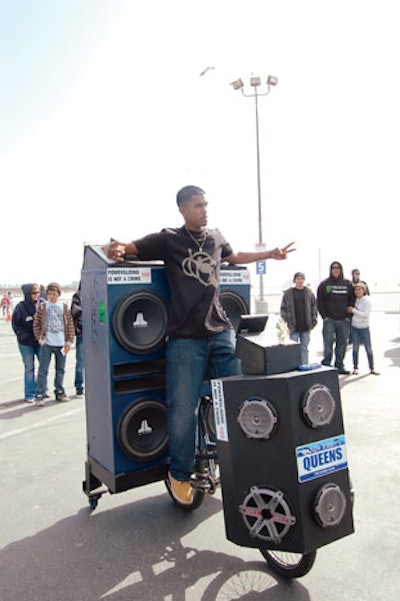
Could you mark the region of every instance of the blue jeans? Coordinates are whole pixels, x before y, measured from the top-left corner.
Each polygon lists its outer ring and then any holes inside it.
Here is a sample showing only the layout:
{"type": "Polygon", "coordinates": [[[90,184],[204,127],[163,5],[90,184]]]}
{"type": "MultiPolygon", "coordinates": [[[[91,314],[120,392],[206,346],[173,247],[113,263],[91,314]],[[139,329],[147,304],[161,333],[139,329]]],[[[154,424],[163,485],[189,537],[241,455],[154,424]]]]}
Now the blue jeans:
{"type": "Polygon", "coordinates": [[[358,364],[359,346],[363,343],[366,351],[369,367],[371,371],[374,370],[374,362],[372,348],[371,344],[370,329],[368,328],[356,328],[353,326],[351,326],[351,336],[353,344],[353,363],[354,369],[358,369],[358,364]]]}
{"type": "Polygon", "coordinates": [[[62,351],[62,347],[55,347],[46,344],[40,347],[39,363],[39,368],[36,385],[36,395],[44,395],[46,390],[46,385],[51,357],[54,353],[55,359],[54,390],[55,394],[64,392],[63,384],[64,380],[66,358],[62,351]]]}
{"type": "Polygon", "coordinates": [[[323,359],[322,364],[327,366],[331,365],[334,343],[335,345],[335,367],[339,370],[344,369],[344,360],[350,329],[350,322],[346,319],[340,320],[330,319],[324,319],[323,326],[323,359]]]}
{"type": "Polygon", "coordinates": [[[173,338],[168,339],[167,354],[167,397],[169,446],[171,462],[170,469],[172,476],[176,479],[182,481],[189,480],[194,468],[196,449],[196,433],[198,404],[204,379],[209,378],[223,377],[240,374],[240,362],[235,354],[235,332],[231,329],[206,338],[193,339],[173,338]]]}
{"type": "Polygon", "coordinates": [[[75,340],[76,350],[75,378],[75,382],[74,383],[76,390],[83,390],[84,374],[84,363],[83,348],[82,335],[77,335],[75,340]]]}
{"type": "Polygon", "coordinates": [[[34,399],[36,393],[35,374],[35,357],[39,360],[39,347],[37,346],[23,345],[18,343],[18,347],[24,364],[24,398],[28,400],[34,399]]]}
{"type": "Polygon", "coordinates": [[[304,365],[309,363],[308,347],[310,339],[310,332],[306,331],[307,332],[293,332],[289,335],[290,339],[296,342],[300,342],[301,358],[301,364],[304,365]]]}

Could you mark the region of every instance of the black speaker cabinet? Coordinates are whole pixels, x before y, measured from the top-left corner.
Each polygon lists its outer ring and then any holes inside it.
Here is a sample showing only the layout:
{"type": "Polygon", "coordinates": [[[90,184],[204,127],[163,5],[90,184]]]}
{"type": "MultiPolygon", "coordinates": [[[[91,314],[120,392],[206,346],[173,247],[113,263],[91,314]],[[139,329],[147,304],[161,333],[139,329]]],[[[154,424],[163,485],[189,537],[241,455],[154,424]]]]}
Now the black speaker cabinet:
{"type": "Polygon", "coordinates": [[[336,370],[324,367],[308,372],[297,371],[258,377],[241,376],[212,380],[213,398],[226,530],[227,538],[237,545],[302,553],[307,553],[353,532],[352,508],[345,439],[337,374],[336,370]]]}
{"type": "Polygon", "coordinates": [[[242,372],[247,375],[268,375],[286,372],[296,369],[301,365],[301,348],[300,344],[290,340],[283,344],[277,344],[271,332],[266,330],[259,333],[239,334],[237,338],[236,353],[241,360],[242,372]]]}
{"type": "Polygon", "coordinates": [[[165,336],[170,295],[163,264],[159,262],[111,262],[97,246],[86,246],[81,281],[81,291],[83,314],[83,335],[88,459],[86,469],[87,487],[94,489],[99,482],[105,484],[113,493],[160,479],[166,476],[168,459],[167,416],[165,397],[165,336]]]}

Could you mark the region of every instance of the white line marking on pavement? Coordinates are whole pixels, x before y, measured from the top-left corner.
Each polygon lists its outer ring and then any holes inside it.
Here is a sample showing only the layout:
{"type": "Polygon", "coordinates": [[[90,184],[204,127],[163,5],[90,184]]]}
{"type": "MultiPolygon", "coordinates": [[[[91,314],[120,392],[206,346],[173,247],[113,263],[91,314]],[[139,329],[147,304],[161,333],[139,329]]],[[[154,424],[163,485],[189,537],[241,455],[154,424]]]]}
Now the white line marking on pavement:
{"type": "Polygon", "coordinates": [[[48,424],[61,419],[75,414],[84,411],[84,407],[76,409],[60,415],[54,416],[50,418],[42,420],[34,424],[32,424],[23,428],[16,429],[6,433],[0,434],[0,440],[6,439],[16,435],[22,434],[28,431],[42,427],[48,424]]]}

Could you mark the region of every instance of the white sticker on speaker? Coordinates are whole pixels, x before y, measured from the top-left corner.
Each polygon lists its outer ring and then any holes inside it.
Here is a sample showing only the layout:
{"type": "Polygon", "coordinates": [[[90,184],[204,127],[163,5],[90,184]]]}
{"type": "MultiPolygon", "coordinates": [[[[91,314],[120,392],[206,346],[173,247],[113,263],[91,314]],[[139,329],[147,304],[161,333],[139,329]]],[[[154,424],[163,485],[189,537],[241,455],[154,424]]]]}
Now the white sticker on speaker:
{"type": "Polygon", "coordinates": [[[221,270],[220,275],[220,285],[250,285],[250,273],[247,269],[241,270],[231,270],[227,271],[221,270]]]}
{"type": "Polygon", "coordinates": [[[220,380],[212,380],[211,383],[213,402],[214,415],[215,419],[216,435],[218,440],[224,441],[228,442],[228,435],[226,415],[225,409],[225,405],[222,381],[220,380]]]}
{"type": "Polygon", "coordinates": [[[300,483],[305,482],[348,468],[345,435],[340,435],[334,437],[300,446],[296,448],[296,453],[298,473],[298,479],[300,483]]]}
{"type": "Polygon", "coordinates": [[[151,268],[147,267],[138,267],[136,268],[131,267],[122,269],[114,268],[107,268],[107,284],[127,284],[131,283],[136,284],[138,283],[143,284],[147,284],[151,283],[151,268]]]}

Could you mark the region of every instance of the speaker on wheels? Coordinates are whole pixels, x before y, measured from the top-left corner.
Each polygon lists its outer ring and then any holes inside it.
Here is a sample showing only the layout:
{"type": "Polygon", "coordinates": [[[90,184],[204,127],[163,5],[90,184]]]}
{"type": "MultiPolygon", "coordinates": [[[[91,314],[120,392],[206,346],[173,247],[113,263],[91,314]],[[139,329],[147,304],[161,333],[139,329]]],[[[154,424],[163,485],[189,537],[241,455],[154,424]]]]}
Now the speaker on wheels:
{"type": "Polygon", "coordinates": [[[212,381],[213,398],[220,469],[225,523],[227,538],[238,545],[266,549],[272,549],[305,554],[353,532],[352,505],[337,370],[323,367],[307,372],[296,371],[271,375],[230,377],[212,381]]]}
{"type": "Polygon", "coordinates": [[[89,493],[103,483],[114,493],[164,478],[167,472],[168,450],[167,427],[167,413],[165,399],[165,335],[168,315],[169,291],[163,264],[159,262],[138,262],[127,261],[115,264],[106,257],[98,246],[86,246],[81,279],[81,288],[83,315],[83,339],[85,370],[85,391],[88,459],[86,465],[85,492],[89,493]]]}

